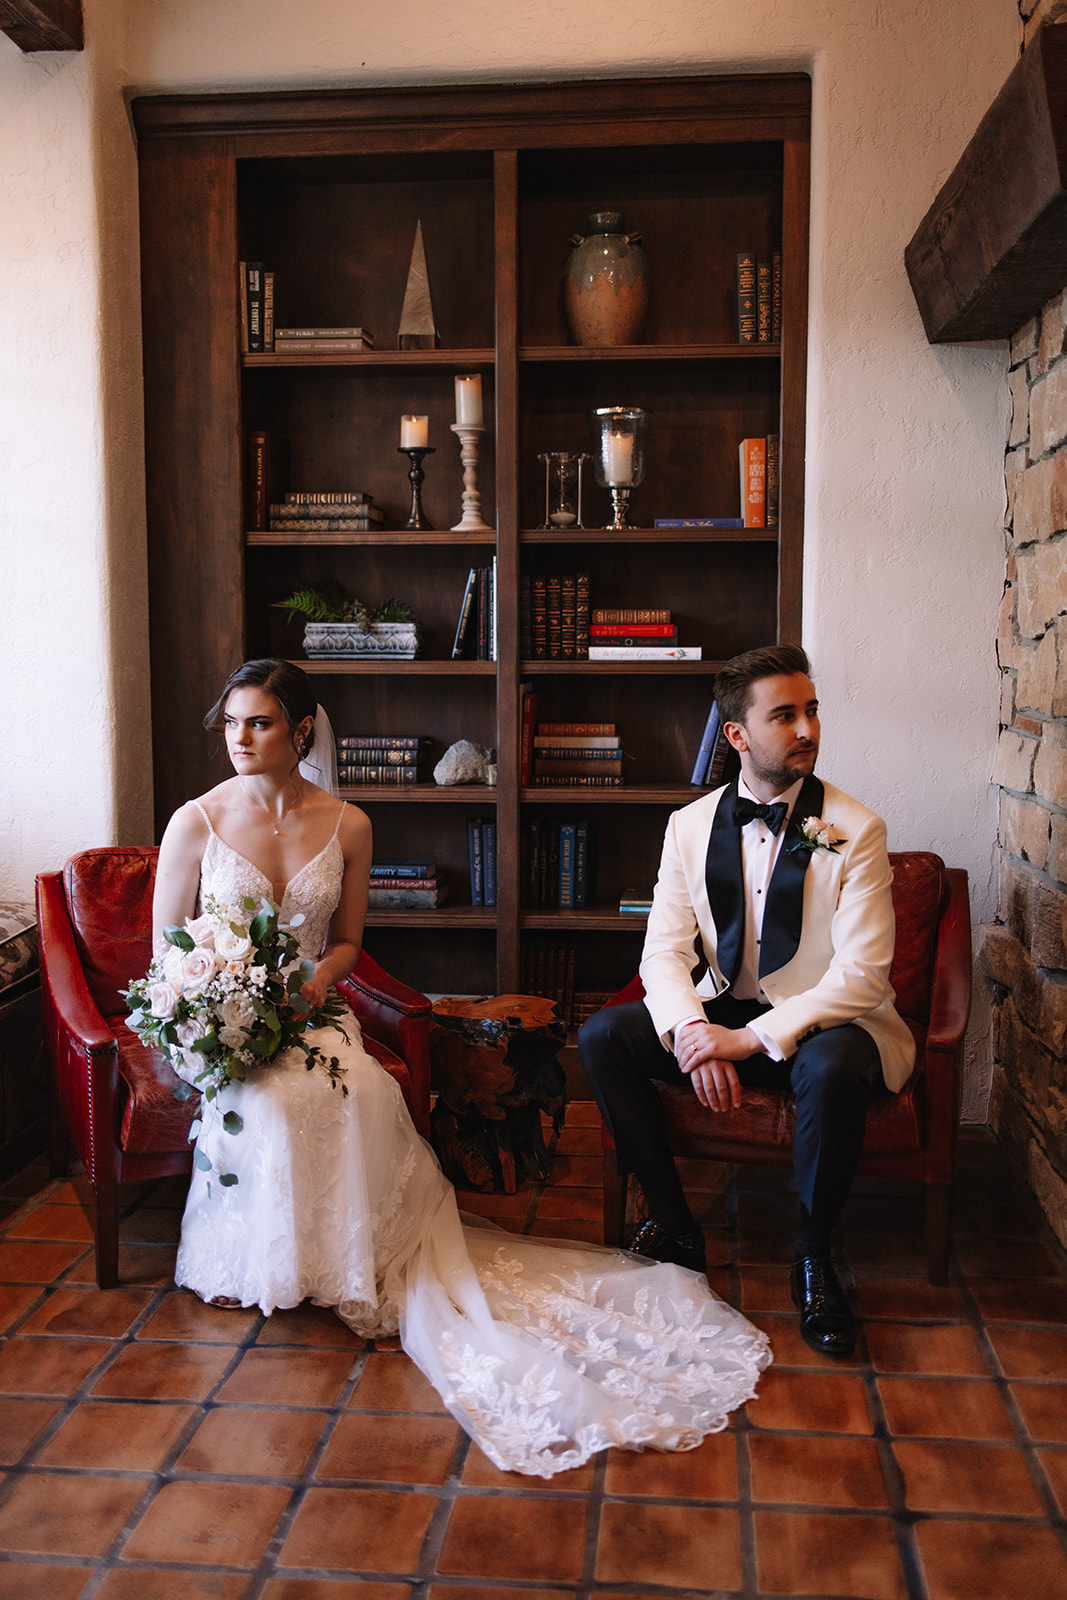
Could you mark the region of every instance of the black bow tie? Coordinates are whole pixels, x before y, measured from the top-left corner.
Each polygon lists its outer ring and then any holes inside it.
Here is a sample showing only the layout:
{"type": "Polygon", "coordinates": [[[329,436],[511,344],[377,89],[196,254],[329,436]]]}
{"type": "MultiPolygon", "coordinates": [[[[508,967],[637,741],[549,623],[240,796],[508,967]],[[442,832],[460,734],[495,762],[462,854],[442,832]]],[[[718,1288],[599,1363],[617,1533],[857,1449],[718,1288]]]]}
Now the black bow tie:
{"type": "Polygon", "coordinates": [[[772,834],[777,836],[787,815],[788,807],[787,802],[778,802],[771,804],[759,804],[742,796],[737,796],[734,802],[733,819],[734,824],[740,827],[758,818],[763,820],[772,834]]]}

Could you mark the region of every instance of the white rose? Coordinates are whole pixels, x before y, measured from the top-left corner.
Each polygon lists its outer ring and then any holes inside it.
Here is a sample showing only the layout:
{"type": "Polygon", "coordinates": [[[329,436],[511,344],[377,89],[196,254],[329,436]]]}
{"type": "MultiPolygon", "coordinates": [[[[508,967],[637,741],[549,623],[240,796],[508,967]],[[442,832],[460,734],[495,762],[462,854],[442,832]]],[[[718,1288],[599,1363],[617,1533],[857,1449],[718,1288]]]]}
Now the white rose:
{"type": "Polygon", "coordinates": [[[193,940],[196,945],[210,948],[213,944],[215,932],[215,918],[205,913],[194,919],[186,919],[185,929],[193,940]]]}
{"type": "Polygon", "coordinates": [[[174,1016],[179,996],[174,987],[167,981],[153,982],[147,989],[148,1006],[153,1016],[162,1020],[167,1020],[174,1016]]]}
{"type": "Polygon", "coordinates": [[[163,976],[176,990],[180,990],[182,979],[182,964],[185,953],[178,947],[174,945],[168,945],[162,964],[163,976]]]}
{"type": "Polygon", "coordinates": [[[214,945],[216,954],[227,963],[240,962],[246,959],[252,951],[252,940],[247,934],[237,934],[228,926],[224,925],[217,930],[214,945]]]}
{"type": "Polygon", "coordinates": [[[195,1043],[206,1036],[207,1028],[202,1019],[191,1017],[179,1024],[176,1029],[178,1043],[184,1050],[190,1050],[195,1043]]]}
{"type": "Polygon", "coordinates": [[[215,975],[218,965],[215,954],[212,950],[198,947],[192,951],[184,953],[181,965],[182,991],[188,997],[197,995],[203,990],[215,975]]]}
{"type": "Polygon", "coordinates": [[[227,997],[220,1009],[221,1022],[228,1028],[240,1028],[247,1032],[252,1026],[255,1020],[255,1010],[250,998],[244,992],[238,992],[227,997]]]}

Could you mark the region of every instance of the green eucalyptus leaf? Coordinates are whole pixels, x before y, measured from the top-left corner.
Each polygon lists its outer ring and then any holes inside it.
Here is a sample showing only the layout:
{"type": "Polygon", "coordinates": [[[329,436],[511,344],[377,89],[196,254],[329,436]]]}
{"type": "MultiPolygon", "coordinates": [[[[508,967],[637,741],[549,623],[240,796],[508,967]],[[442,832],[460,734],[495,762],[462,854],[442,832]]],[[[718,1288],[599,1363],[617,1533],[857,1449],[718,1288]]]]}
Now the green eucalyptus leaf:
{"type": "Polygon", "coordinates": [[[244,1126],[243,1118],[235,1111],[232,1110],[225,1113],[223,1119],[223,1126],[225,1131],[231,1135],[236,1135],[240,1133],[244,1126]]]}
{"type": "Polygon", "coordinates": [[[188,1100],[193,1092],[191,1085],[184,1081],[180,1081],[177,1085],[172,1088],[171,1093],[174,1099],[179,1102],[184,1102],[188,1100]]]}
{"type": "Polygon", "coordinates": [[[185,928],[177,925],[172,925],[164,928],[164,937],[171,944],[186,952],[193,950],[195,946],[195,942],[185,928]]]}
{"type": "Polygon", "coordinates": [[[219,1182],[222,1187],[229,1187],[238,1184],[238,1178],[236,1174],[232,1173],[222,1173],[219,1177],[219,1182]]]}
{"type": "Polygon", "coordinates": [[[212,1166],[211,1161],[201,1148],[197,1148],[194,1152],[194,1162],[198,1169],[211,1172],[212,1166]]]}

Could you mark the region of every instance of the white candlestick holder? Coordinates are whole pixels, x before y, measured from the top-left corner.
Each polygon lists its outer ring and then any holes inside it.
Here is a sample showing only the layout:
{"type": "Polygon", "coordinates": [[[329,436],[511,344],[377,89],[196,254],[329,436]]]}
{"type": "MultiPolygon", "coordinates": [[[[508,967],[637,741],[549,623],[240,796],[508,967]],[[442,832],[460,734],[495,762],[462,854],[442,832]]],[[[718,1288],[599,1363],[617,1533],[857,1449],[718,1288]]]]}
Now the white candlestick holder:
{"type": "Polygon", "coordinates": [[[492,531],[491,527],[482,518],[480,508],[480,496],[477,486],[478,436],[486,431],[484,426],[454,423],[450,429],[460,439],[464,486],[462,498],[463,513],[460,522],[454,525],[451,531],[492,531]]]}

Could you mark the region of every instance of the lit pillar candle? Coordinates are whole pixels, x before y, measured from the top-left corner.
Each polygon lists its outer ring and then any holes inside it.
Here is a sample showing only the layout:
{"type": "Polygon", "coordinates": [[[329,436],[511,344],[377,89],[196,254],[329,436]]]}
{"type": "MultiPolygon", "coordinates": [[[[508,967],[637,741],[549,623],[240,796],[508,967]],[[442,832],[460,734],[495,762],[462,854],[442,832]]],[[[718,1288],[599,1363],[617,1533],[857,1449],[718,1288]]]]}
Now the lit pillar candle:
{"type": "Polygon", "coordinates": [[[480,374],[456,376],[455,384],[456,421],[458,425],[481,426],[483,422],[482,387],[480,374]]]}
{"type": "Polygon", "coordinates": [[[423,415],[403,414],[401,418],[401,449],[422,448],[428,448],[428,416],[423,415]]]}
{"type": "Polygon", "coordinates": [[[633,437],[628,433],[610,432],[603,439],[603,463],[605,479],[609,485],[618,486],[631,485],[633,472],[633,437]]]}

